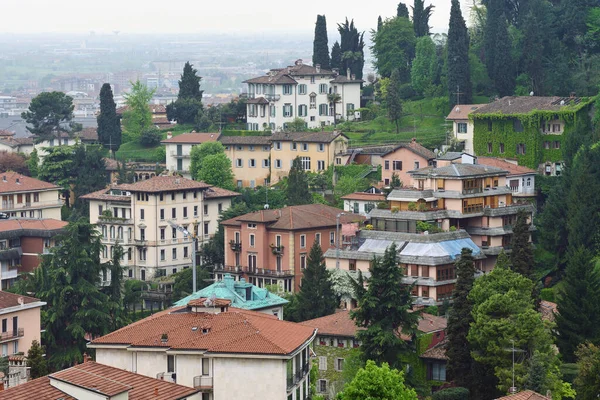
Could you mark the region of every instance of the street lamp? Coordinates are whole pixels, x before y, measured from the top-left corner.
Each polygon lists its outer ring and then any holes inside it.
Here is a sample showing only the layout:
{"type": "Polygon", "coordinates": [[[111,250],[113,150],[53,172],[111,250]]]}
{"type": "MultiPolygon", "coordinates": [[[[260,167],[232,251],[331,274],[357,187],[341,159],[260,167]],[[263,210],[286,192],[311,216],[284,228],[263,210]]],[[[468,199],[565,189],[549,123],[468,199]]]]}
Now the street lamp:
{"type": "Polygon", "coordinates": [[[192,240],[192,288],[193,286],[192,293],[195,293],[197,290],[197,284],[196,279],[197,281],[196,260],[196,251],[198,239],[196,235],[193,232],[191,233],[186,229],[184,227],[177,224],[169,220],[170,225],[175,228],[179,231],[182,232],[185,238],[191,238],[192,240]]]}
{"type": "Polygon", "coordinates": [[[342,215],[346,215],[346,213],[342,212],[338,214],[337,213],[336,220],[336,269],[340,268],[339,262],[340,242],[340,218],[342,215]]]}

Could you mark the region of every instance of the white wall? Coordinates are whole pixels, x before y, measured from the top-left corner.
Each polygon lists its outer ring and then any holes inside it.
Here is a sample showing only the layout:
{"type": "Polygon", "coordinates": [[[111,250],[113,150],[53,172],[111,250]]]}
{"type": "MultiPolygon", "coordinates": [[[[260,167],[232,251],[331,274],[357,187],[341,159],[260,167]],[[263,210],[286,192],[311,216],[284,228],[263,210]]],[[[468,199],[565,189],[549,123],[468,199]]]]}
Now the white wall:
{"type": "Polygon", "coordinates": [[[231,399],[238,398],[248,400],[282,400],[286,399],[286,364],[284,360],[252,359],[230,358],[214,358],[214,399],[231,399]]]}
{"type": "Polygon", "coordinates": [[[134,367],[133,360],[136,354],[135,352],[132,352],[125,349],[110,349],[98,348],[96,351],[96,362],[132,372],[136,372],[134,367]]]}
{"type": "MultiPolygon", "coordinates": [[[[199,355],[181,355],[179,354],[175,356],[176,363],[177,383],[178,384],[190,387],[194,387],[194,377],[202,375],[202,357],[199,355]]],[[[212,372],[212,368],[210,368],[211,374],[208,375],[211,376],[212,372]]]]}

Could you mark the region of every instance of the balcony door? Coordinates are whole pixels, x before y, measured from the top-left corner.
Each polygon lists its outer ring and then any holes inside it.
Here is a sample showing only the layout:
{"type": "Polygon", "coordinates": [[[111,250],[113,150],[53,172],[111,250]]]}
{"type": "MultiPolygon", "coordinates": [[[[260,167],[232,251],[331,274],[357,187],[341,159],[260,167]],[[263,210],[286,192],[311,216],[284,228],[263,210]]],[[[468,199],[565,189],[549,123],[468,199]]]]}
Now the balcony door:
{"type": "Polygon", "coordinates": [[[18,334],[18,316],[14,316],[12,320],[13,324],[13,335],[15,338],[18,334]]]}
{"type": "Polygon", "coordinates": [[[248,266],[249,272],[256,272],[257,264],[257,258],[256,254],[249,254],[248,257],[248,266]]]}

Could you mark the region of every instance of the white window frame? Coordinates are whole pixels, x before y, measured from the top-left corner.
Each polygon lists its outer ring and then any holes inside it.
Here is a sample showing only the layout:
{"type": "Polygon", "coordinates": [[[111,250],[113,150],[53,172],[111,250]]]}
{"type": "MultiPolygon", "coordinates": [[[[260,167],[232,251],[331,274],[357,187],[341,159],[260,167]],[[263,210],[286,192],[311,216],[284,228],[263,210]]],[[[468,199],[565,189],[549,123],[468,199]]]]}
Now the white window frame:
{"type": "Polygon", "coordinates": [[[307,93],[307,85],[305,84],[302,84],[298,85],[298,94],[301,95],[306,95],[307,93]]]}
{"type": "Polygon", "coordinates": [[[236,168],[242,168],[243,166],[243,160],[239,158],[237,158],[236,161],[236,168]]]}

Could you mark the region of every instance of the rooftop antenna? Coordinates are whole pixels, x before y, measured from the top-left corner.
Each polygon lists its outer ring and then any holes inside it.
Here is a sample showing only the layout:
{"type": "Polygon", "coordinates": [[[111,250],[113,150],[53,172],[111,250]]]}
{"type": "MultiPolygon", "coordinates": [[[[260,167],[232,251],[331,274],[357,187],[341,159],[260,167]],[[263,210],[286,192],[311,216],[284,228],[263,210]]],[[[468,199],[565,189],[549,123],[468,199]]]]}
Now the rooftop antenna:
{"type": "Polygon", "coordinates": [[[461,86],[457,85],[457,92],[455,93],[457,97],[457,100],[456,105],[459,105],[460,103],[460,95],[465,94],[461,92],[460,91],[460,87],[461,86]]]}

